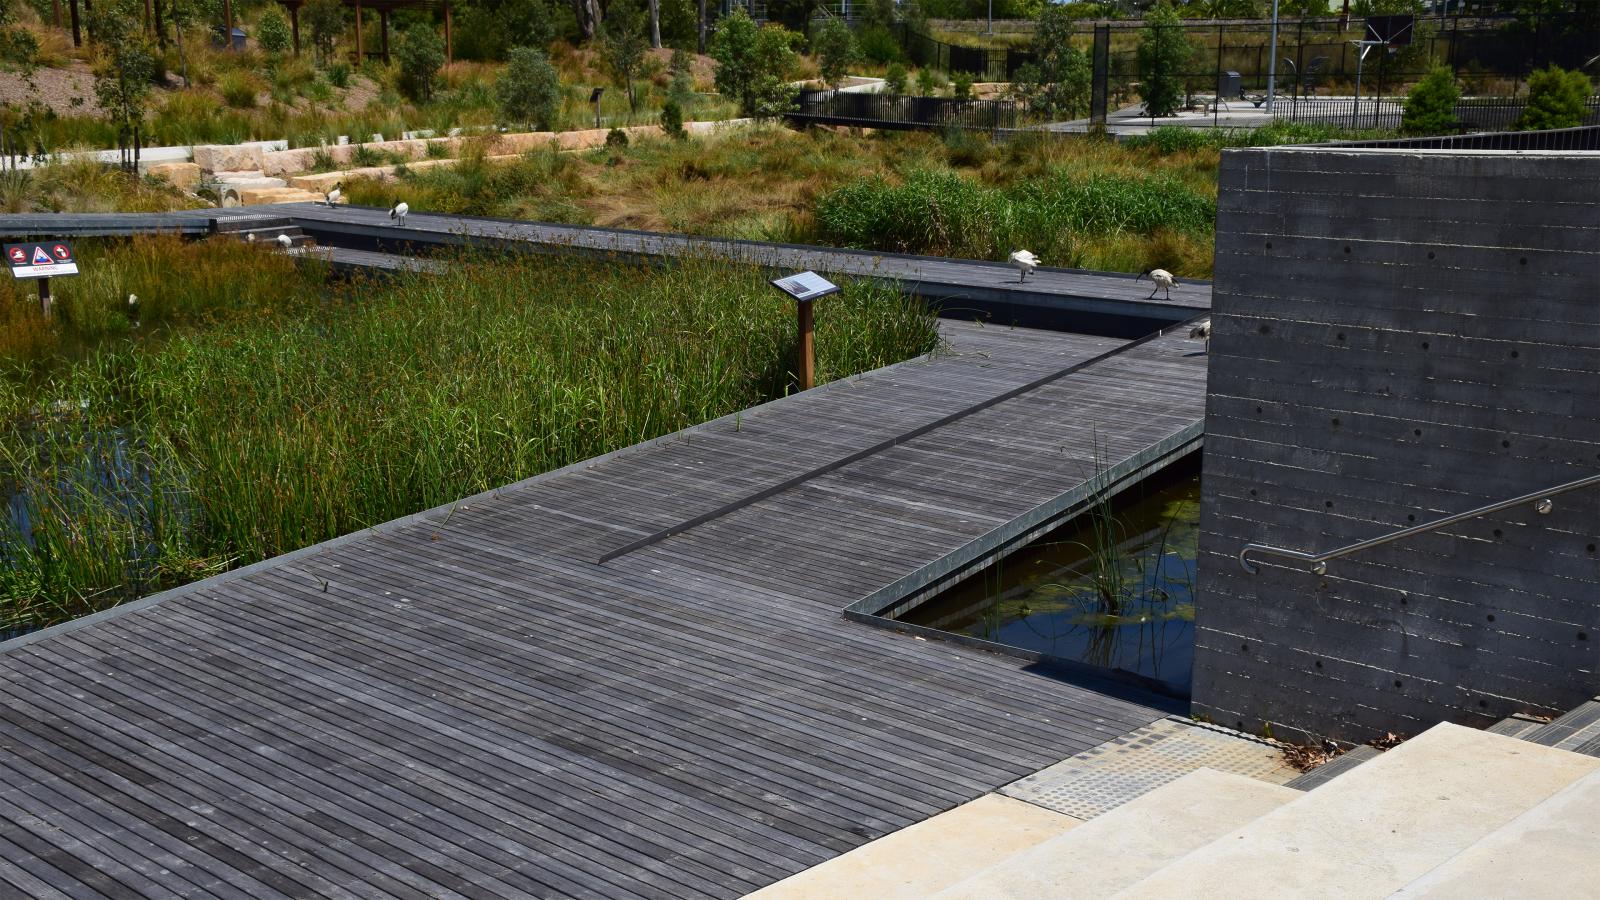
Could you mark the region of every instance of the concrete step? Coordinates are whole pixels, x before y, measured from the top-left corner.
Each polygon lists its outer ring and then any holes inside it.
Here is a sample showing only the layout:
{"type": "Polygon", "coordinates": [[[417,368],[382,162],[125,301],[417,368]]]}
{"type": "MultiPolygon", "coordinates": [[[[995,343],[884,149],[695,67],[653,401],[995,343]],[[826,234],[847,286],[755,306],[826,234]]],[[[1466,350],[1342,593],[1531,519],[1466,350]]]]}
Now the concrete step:
{"type": "Polygon", "coordinates": [[[1525,740],[1541,745],[1573,750],[1592,741],[1600,740],[1600,697],[1586,702],[1554,720],[1522,736],[1525,740]]]}
{"type": "Polygon", "coordinates": [[[748,895],[761,900],[921,900],[999,861],[1078,826],[1080,820],[996,794],[990,794],[893,833],[748,895]]]}
{"type": "Polygon", "coordinates": [[[1302,795],[1299,791],[1238,775],[1202,768],[1125,804],[1066,833],[1018,853],[934,895],[939,900],[1031,900],[1035,898],[1099,900],[1146,877],[1169,862],[1302,795]]]}
{"type": "Polygon", "coordinates": [[[1501,720],[1486,730],[1490,732],[1511,737],[1523,737],[1547,724],[1548,720],[1536,718],[1518,713],[1501,720]]]}
{"type": "Polygon", "coordinates": [[[1600,760],[1455,725],[1441,724],[1322,786],[1191,853],[1116,895],[1123,900],[1187,897],[1226,898],[1280,896],[1301,897],[1381,898],[1387,896],[1599,767],[1600,760]]]}
{"type": "Polygon", "coordinates": [[[1339,756],[1287,782],[1285,786],[1302,791],[1307,791],[1325,784],[1348,771],[1381,755],[1381,751],[1365,744],[1354,748],[1339,756]]]}
{"type": "Polygon", "coordinates": [[[1566,900],[1600,894],[1600,770],[1584,777],[1415,880],[1393,896],[1397,898],[1428,898],[1432,900],[1475,900],[1486,897],[1515,897],[1521,900],[1566,900]]]}

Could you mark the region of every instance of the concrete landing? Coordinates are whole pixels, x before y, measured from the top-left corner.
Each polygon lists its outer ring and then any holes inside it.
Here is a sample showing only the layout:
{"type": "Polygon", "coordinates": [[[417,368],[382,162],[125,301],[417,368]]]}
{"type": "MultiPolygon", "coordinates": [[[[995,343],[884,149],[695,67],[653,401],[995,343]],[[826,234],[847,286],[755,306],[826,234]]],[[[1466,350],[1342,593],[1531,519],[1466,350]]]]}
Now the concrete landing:
{"type": "Polygon", "coordinates": [[[1166,900],[1173,897],[1226,898],[1277,896],[1306,897],[1382,898],[1398,890],[1599,767],[1599,760],[1449,724],[1443,724],[1177,861],[1121,893],[1122,900],[1166,900]]]}
{"type": "Polygon", "coordinates": [[[1299,791],[1245,777],[1202,768],[1122,806],[1116,811],[1017,854],[933,896],[941,900],[1078,900],[1099,900],[1135,883],[1171,862],[1264,814],[1302,796],[1299,791]]]}
{"type": "Polygon", "coordinates": [[[1062,835],[1080,824],[1079,820],[992,793],[884,837],[749,895],[760,900],[920,900],[1021,851],[1062,835]]]}

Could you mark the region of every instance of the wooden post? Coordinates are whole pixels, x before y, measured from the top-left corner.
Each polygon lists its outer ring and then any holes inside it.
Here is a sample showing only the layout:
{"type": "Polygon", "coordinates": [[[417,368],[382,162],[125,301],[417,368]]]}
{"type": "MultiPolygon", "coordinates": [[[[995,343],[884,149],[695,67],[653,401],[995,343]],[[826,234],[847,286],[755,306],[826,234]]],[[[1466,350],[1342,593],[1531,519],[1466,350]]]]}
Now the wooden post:
{"type": "Polygon", "coordinates": [[[53,27],[60,28],[62,25],[62,19],[61,4],[60,0],[53,0],[52,5],[53,14],[52,21],[53,27]]]}
{"type": "Polygon", "coordinates": [[[798,303],[798,371],[799,387],[802,391],[811,389],[815,383],[814,352],[814,326],[812,302],[803,301],[798,303]]]}
{"type": "Polygon", "coordinates": [[[453,63],[453,38],[451,0],[444,0],[444,40],[446,47],[446,63],[449,64],[453,63]]]}
{"type": "Polygon", "coordinates": [[[290,6],[291,27],[292,31],[293,53],[297,58],[300,53],[300,35],[298,17],[300,3],[295,3],[290,6]]]}
{"type": "Polygon", "coordinates": [[[389,11],[388,7],[383,7],[379,8],[380,16],[381,44],[382,57],[384,64],[388,65],[390,61],[389,22],[389,11]]]}
{"type": "Polygon", "coordinates": [[[354,5],[355,13],[356,57],[356,67],[358,70],[364,62],[364,47],[362,31],[362,8],[360,0],[356,0],[354,5]]]}
{"type": "Polygon", "coordinates": [[[144,27],[147,32],[153,32],[153,19],[152,0],[144,0],[144,27]]]}
{"type": "Polygon", "coordinates": [[[44,318],[49,319],[52,314],[52,300],[49,283],[49,278],[40,278],[38,281],[38,294],[41,312],[44,318]]]}
{"type": "Polygon", "coordinates": [[[233,10],[231,0],[224,0],[223,4],[225,23],[225,50],[230,51],[234,50],[234,40],[233,36],[234,24],[233,10]]]}
{"type": "Polygon", "coordinates": [[[82,41],[79,7],[78,0],[69,0],[69,10],[72,34],[74,47],[81,47],[82,41]]]}

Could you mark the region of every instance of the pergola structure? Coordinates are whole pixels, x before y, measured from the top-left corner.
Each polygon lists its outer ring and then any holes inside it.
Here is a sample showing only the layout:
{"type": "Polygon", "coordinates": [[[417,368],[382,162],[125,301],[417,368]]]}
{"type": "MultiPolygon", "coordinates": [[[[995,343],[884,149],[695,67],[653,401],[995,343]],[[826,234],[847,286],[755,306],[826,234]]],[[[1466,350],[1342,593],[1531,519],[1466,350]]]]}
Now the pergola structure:
{"type": "MultiPolygon", "coordinates": [[[[451,0],[341,0],[341,4],[354,10],[357,60],[364,59],[366,54],[363,31],[363,10],[377,10],[381,24],[381,57],[386,64],[390,61],[390,12],[396,9],[443,9],[443,33],[447,63],[453,61],[452,8],[451,0]]],[[[289,11],[294,52],[297,56],[300,51],[299,10],[307,0],[278,0],[289,11]]]]}

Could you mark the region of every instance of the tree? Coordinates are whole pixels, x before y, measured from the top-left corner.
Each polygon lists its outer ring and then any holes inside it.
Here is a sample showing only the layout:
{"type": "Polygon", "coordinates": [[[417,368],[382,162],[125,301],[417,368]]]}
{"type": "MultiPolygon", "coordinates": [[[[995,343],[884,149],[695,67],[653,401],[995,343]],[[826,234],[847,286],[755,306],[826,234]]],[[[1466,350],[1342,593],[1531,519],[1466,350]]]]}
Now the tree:
{"type": "Polygon", "coordinates": [[[681,48],[674,48],[671,54],[669,64],[670,79],[668,93],[670,100],[677,103],[680,108],[688,106],[694,99],[694,83],[690,53],[681,48]]]}
{"type": "Polygon", "coordinates": [[[1141,87],[1146,113],[1152,117],[1171,116],[1178,108],[1183,96],[1182,71],[1194,51],[1183,31],[1180,18],[1167,0],[1159,0],[1145,16],[1146,26],[1142,29],[1138,51],[1141,87]]]}
{"type": "Polygon", "coordinates": [[[595,38],[602,23],[603,15],[599,0],[569,0],[572,7],[581,37],[585,41],[590,41],[595,38]]]}
{"type": "Polygon", "coordinates": [[[648,7],[650,31],[650,47],[654,49],[662,48],[660,21],[660,0],[648,0],[648,7]]]}
{"type": "Polygon", "coordinates": [[[506,121],[532,124],[539,130],[552,130],[561,99],[562,92],[558,74],[542,50],[528,47],[517,47],[509,51],[507,65],[494,85],[500,112],[506,121]]]}
{"type": "Polygon", "coordinates": [[[719,92],[738,101],[746,116],[770,117],[780,115],[792,108],[795,96],[787,84],[795,64],[795,55],[792,49],[792,33],[777,25],[757,26],[740,7],[720,22],[711,41],[710,53],[718,63],[716,82],[719,92]]]}
{"type": "Polygon", "coordinates": [[[1091,65],[1087,55],[1070,44],[1076,23],[1071,11],[1064,6],[1053,4],[1045,8],[1039,18],[1032,44],[1035,61],[1020,69],[1014,92],[1027,100],[1033,109],[1051,118],[1075,118],[1088,112],[1092,78],[1091,65]]]}
{"type": "Polygon", "coordinates": [[[257,44],[264,51],[275,54],[284,52],[290,48],[292,41],[291,27],[286,17],[275,3],[263,10],[256,29],[257,44]]]}
{"type": "Polygon", "coordinates": [[[123,166],[136,166],[139,158],[140,131],[156,67],[155,51],[141,26],[142,6],[139,0],[101,0],[92,7],[91,22],[96,39],[93,72],[96,98],[103,112],[117,125],[119,150],[123,151],[123,166]]]}
{"type": "Polygon", "coordinates": [[[669,99],[663,105],[660,117],[660,123],[664,133],[675,139],[682,140],[688,137],[683,125],[683,115],[681,106],[674,100],[669,99]]]}
{"type": "Polygon", "coordinates": [[[1528,104],[1517,123],[1517,127],[1524,130],[1542,130],[1582,126],[1587,114],[1587,101],[1591,91],[1590,79],[1581,71],[1567,71],[1552,65],[1548,68],[1532,73],[1528,80],[1528,104]]]}
{"type": "Polygon", "coordinates": [[[470,0],[464,4],[457,0],[454,37],[456,58],[495,61],[505,60],[512,46],[547,47],[553,36],[553,10],[550,0],[470,0]]]}
{"type": "Polygon", "coordinates": [[[399,85],[402,92],[412,99],[422,103],[432,99],[437,83],[439,73],[445,62],[445,50],[443,40],[429,23],[421,22],[413,25],[404,32],[396,52],[400,71],[399,85]]]}
{"type": "Polygon", "coordinates": [[[644,31],[644,22],[637,4],[628,0],[613,0],[606,21],[601,30],[600,40],[602,56],[617,85],[626,91],[631,111],[637,112],[636,78],[642,68],[648,47],[644,31]]]}
{"type": "Polygon", "coordinates": [[[830,87],[837,86],[845,77],[847,68],[856,60],[857,49],[854,37],[844,21],[834,16],[828,16],[816,25],[812,40],[813,53],[817,57],[823,80],[830,87]]]}
{"type": "Polygon", "coordinates": [[[318,61],[324,66],[332,59],[337,41],[344,33],[346,26],[346,8],[337,0],[309,0],[302,9],[302,16],[318,61]]]}
{"type": "Polygon", "coordinates": [[[1407,96],[1403,113],[1402,130],[1410,134],[1441,134],[1453,131],[1459,126],[1455,114],[1460,95],[1452,70],[1444,65],[1435,68],[1416,85],[1407,96]]]}

